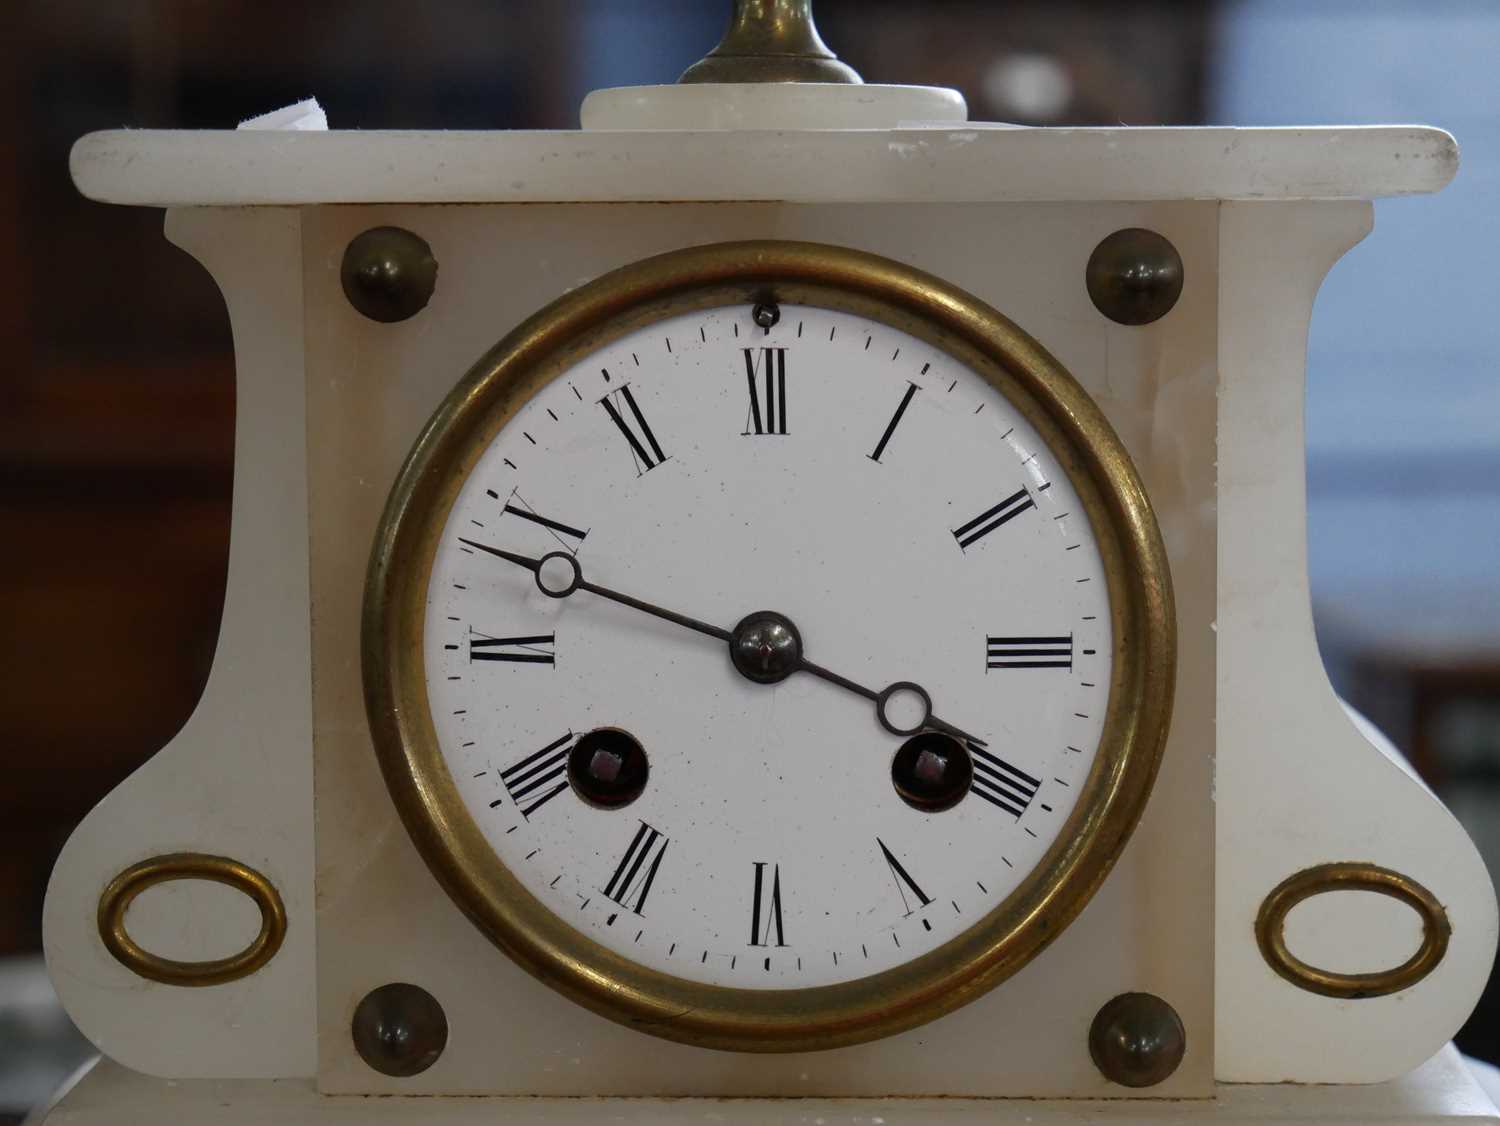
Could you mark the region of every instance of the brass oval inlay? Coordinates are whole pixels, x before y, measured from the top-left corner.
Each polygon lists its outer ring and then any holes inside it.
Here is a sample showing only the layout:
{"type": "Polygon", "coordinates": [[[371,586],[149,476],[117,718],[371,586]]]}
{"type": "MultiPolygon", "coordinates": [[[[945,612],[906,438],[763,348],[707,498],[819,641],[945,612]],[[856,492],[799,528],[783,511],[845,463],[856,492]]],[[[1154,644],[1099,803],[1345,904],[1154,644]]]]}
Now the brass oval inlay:
{"type": "Polygon", "coordinates": [[[1264,900],[1255,923],[1257,942],[1267,963],[1279,976],[1307,991],[1336,998],[1357,999],[1387,995],[1411,987],[1427,976],[1443,959],[1452,930],[1444,908],[1425,887],[1403,874],[1365,862],[1334,862],[1307,868],[1282,881],[1264,900]],[[1367,891],[1392,897],[1415,910],[1423,925],[1423,939],[1417,951],[1403,963],[1390,969],[1365,973],[1342,973],[1314,967],[1293,955],[1286,945],[1285,922],[1291,910],[1306,899],[1334,891],[1367,891]]]}
{"type": "Polygon", "coordinates": [[[209,986],[233,981],[256,972],[277,953],[285,936],[287,921],[282,899],[265,875],[229,858],[196,853],[177,853],[154,857],[131,866],[111,881],[101,896],[98,911],[98,930],[105,947],[119,962],[138,976],[170,986],[209,986]],[[227,958],[199,961],[183,961],[156,956],[138,945],[130,936],[125,925],[125,913],[136,897],[154,885],[179,880],[205,880],[225,884],[247,895],[261,911],[260,933],[241,951],[227,958]]]}

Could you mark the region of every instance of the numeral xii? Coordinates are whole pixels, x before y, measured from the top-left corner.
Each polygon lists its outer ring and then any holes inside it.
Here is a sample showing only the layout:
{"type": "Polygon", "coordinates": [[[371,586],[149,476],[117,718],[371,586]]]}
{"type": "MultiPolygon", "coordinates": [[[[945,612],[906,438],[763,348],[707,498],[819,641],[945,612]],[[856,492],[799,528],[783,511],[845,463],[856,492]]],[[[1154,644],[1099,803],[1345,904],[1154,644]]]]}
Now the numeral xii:
{"type": "Polygon", "coordinates": [[[772,434],[787,435],[786,404],[786,347],[742,348],[745,365],[749,404],[743,436],[772,434]]]}

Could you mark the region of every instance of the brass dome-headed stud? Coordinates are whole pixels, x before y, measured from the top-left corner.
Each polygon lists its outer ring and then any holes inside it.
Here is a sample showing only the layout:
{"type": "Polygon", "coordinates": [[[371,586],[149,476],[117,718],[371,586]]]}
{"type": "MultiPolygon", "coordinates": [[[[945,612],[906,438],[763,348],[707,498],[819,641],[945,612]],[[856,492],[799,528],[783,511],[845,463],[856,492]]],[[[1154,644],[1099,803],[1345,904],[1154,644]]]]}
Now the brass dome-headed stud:
{"type": "Polygon", "coordinates": [[[364,1062],[380,1073],[395,1077],[408,1077],[421,1073],[434,1064],[446,1047],[448,1027],[443,1009],[432,995],[418,986],[405,983],[392,983],[377,988],[365,996],[355,1010],[351,1029],[354,1045],[364,1062]]]}
{"type": "Polygon", "coordinates": [[[1185,1030],[1176,1011],[1163,999],[1149,993],[1125,993],[1107,1002],[1094,1017],[1089,1034],[1089,1050],[1094,1063],[1107,1079],[1124,1086],[1138,1088],[1157,1085],[1173,1074],[1184,1056],[1186,1044],[1185,1030]]]}
{"type": "Polygon", "coordinates": [[[341,267],[341,282],[345,295],[356,310],[369,319],[385,323],[398,322],[412,317],[427,305],[434,291],[438,266],[428,243],[419,236],[402,228],[386,226],[370,229],[355,237],[346,248],[341,267]]]}
{"type": "Polygon", "coordinates": [[[857,71],[838,59],[818,35],[809,0],[735,0],[729,29],[713,51],[682,73],[678,83],[863,83],[857,71]]]}
{"type": "Polygon", "coordinates": [[[1175,305],[1183,290],[1184,272],[1182,260],[1172,243],[1156,232],[1140,228],[1127,228],[1113,233],[1100,242],[1090,257],[1086,270],[1086,285],[1090,298],[1103,315],[1120,324],[1135,326],[1151,323],[1166,315],[1175,305]]]}

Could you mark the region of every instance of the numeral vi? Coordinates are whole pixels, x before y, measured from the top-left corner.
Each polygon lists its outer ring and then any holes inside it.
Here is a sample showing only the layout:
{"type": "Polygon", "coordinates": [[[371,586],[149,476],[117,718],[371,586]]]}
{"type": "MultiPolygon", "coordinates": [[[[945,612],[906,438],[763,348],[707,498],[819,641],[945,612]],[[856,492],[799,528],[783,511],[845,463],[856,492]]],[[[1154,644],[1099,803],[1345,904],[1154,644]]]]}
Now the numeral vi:
{"type": "Polygon", "coordinates": [[[766,862],[754,862],[754,884],[752,908],[752,925],[750,943],[752,947],[785,946],[779,873],[779,865],[771,865],[766,862]],[[769,880],[766,870],[771,868],[769,880]]]}

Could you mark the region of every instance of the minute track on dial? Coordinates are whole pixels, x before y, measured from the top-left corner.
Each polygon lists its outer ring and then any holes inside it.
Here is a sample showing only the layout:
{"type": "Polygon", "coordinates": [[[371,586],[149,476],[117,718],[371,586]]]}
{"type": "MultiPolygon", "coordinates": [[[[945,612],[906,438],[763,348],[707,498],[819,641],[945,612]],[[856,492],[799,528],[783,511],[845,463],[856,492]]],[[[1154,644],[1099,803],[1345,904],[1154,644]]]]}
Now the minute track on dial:
{"type": "Polygon", "coordinates": [[[580,589],[729,644],[733,664],[750,680],[771,684],[803,671],[873,702],[878,723],[893,735],[910,736],[922,730],[938,731],[981,748],[989,744],[933,715],[930,695],[922,686],[910,681],[898,681],[877,692],[807,659],[802,655],[800,634],[787,618],[769,610],[747,616],[731,631],[586,580],[575,557],[570,552],[554,552],[535,558],[461,537],[458,542],[531,571],[541,593],[553,598],[566,598],[580,589]],[[915,694],[921,701],[924,715],[916,724],[899,728],[885,712],[889,701],[899,693],[915,694]],[[748,646],[764,646],[756,652],[775,653],[776,668],[760,676],[748,666],[745,656],[748,646]],[[572,578],[566,585],[550,587],[543,578],[543,568],[554,559],[570,568],[572,578]],[[776,627],[787,642],[777,645],[769,640],[776,627]]]}

